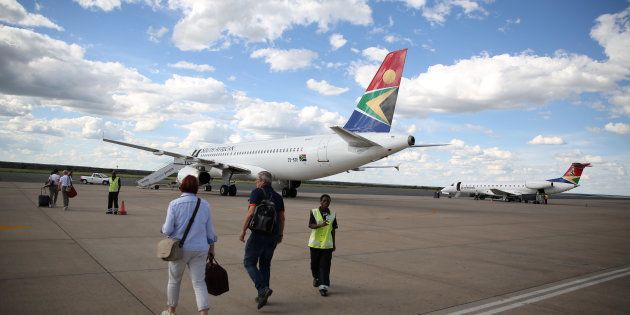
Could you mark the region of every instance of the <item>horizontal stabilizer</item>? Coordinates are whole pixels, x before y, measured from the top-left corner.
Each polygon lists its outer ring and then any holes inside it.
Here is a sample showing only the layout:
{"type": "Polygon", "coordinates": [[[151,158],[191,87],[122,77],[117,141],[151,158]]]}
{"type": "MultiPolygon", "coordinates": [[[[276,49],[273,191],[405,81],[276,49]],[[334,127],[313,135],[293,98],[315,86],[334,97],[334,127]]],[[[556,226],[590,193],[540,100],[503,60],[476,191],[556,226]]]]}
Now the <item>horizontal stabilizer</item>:
{"type": "Polygon", "coordinates": [[[364,171],[367,169],[387,168],[393,168],[399,171],[399,169],[400,165],[393,165],[391,166],[363,166],[352,169],[352,171],[364,171]]]}
{"type": "Polygon", "coordinates": [[[352,147],[367,147],[380,146],[379,144],[357,134],[338,126],[329,127],[352,147]]]}
{"type": "Polygon", "coordinates": [[[410,147],[429,147],[444,146],[451,145],[449,144],[419,144],[417,145],[413,145],[410,147]]]}

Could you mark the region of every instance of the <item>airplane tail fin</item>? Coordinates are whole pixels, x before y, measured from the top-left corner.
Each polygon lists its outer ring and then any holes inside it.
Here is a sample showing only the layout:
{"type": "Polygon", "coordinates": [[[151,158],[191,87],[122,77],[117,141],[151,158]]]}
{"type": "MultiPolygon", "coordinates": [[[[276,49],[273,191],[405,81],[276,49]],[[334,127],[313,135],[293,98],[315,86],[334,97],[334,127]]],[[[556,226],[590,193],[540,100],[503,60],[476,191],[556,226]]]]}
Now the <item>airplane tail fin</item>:
{"type": "Polygon", "coordinates": [[[349,131],[356,132],[379,132],[388,133],[391,127],[399,88],[407,52],[407,48],[392,52],[387,55],[372,80],[344,128],[349,131]]]}
{"type": "Polygon", "coordinates": [[[576,162],[571,164],[569,168],[561,178],[557,178],[556,180],[561,180],[566,182],[569,183],[577,185],[579,182],[583,171],[585,167],[589,167],[592,165],[589,163],[578,163],[576,162]]]}

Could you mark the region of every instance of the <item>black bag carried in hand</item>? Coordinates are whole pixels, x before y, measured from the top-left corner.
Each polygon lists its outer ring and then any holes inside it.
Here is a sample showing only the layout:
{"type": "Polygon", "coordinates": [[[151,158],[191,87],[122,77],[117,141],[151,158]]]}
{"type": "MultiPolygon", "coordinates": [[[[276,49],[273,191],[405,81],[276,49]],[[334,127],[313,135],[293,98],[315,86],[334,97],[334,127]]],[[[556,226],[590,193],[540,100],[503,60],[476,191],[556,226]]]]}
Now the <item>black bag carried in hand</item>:
{"type": "Polygon", "coordinates": [[[262,232],[268,234],[272,234],[276,219],[276,211],[274,202],[271,200],[271,196],[267,196],[267,195],[264,189],[261,189],[264,195],[264,199],[260,203],[256,205],[254,213],[249,223],[249,229],[256,232],[262,232]]]}
{"type": "Polygon", "coordinates": [[[206,266],[205,276],[205,280],[207,288],[209,294],[217,296],[229,291],[229,283],[227,271],[222,267],[218,264],[214,256],[209,255],[206,266]]]}

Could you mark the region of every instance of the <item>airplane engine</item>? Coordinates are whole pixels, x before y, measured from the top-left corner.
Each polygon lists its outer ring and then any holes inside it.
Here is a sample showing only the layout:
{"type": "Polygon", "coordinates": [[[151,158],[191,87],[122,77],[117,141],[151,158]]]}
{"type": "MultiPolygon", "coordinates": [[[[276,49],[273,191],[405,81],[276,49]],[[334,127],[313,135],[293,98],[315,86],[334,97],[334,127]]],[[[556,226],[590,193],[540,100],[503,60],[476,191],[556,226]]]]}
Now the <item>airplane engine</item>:
{"type": "Polygon", "coordinates": [[[201,170],[196,167],[190,166],[186,166],[179,171],[177,177],[177,182],[180,183],[186,176],[191,175],[192,175],[198,178],[199,182],[200,185],[204,185],[210,182],[211,178],[210,174],[203,167],[201,170]]]}
{"type": "Polygon", "coordinates": [[[553,182],[545,181],[526,181],[525,185],[527,188],[534,189],[545,189],[552,188],[553,186],[553,182]]]}

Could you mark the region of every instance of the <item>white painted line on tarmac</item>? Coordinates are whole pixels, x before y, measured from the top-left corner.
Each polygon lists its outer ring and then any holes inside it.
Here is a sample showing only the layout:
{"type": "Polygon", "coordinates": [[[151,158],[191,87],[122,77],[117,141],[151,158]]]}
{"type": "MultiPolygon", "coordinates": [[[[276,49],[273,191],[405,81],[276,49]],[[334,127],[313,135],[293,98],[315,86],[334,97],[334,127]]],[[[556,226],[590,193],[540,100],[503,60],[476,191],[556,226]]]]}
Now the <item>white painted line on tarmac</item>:
{"type": "Polygon", "coordinates": [[[456,315],[471,314],[494,314],[536,302],[583,288],[622,277],[630,276],[630,267],[623,268],[596,275],[580,279],[554,286],[512,297],[454,312],[448,314],[456,315]],[[501,306],[490,310],[485,309],[501,306]],[[515,303],[509,304],[507,304],[513,302],[515,303]]]}

